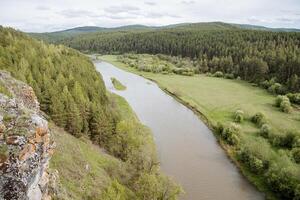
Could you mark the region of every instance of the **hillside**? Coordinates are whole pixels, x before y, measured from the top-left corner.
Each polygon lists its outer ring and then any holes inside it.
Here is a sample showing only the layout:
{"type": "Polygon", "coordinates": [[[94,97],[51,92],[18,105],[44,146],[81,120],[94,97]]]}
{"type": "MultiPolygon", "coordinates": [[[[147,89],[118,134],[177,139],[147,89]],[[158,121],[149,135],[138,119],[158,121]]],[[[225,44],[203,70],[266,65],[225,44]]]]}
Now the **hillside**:
{"type": "MultiPolygon", "coordinates": [[[[265,81],[273,83],[279,83],[278,93],[281,94],[289,92],[298,92],[300,88],[299,75],[300,77],[300,50],[299,46],[300,42],[300,33],[296,32],[281,32],[267,31],[247,30],[239,28],[233,25],[219,23],[186,24],[173,26],[170,28],[146,31],[112,32],[101,32],[85,34],[84,36],[68,38],[59,42],[65,45],[77,49],[83,52],[91,52],[103,54],[145,53],[152,54],[162,54],[170,56],[177,56],[187,58],[189,65],[194,66],[195,73],[213,73],[220,71],[225,74],[229,74],[242,79],[256,84],[260,84],[265,81]]],[[[179,66],[184,67],[185,63],[178,62],[175,58],[167,58],[179,66]]]]}
{"type": "MultiPolygon", "coordinates": [[[[45,112],[48,119],[63,129],[58,129],[53,125],[58,148],[51,165],[56,169],[61,180],[62,189],[52,191],[56,199],[65,199],[64,195],[70,196],[75,199],[102,199],[106,200],[118,198],[125,199],[140,199],[147,194],[151,194],[151,199],[157,199],[162,195],[172,195],[171,200],[176,199],[181,192],[180,187],[167,177],[162,174],[157,163],[156,152],[151,132],[137,120],[126,102],[116,96],[107,93],[101,75],[95,69],[89,58],[77,51],[60,45],[49,45],[31,38],[25,34],[10,28],[0,27],[0,69],[10,72],[12,76],[31,85],[39,101],[41,110],[45,112]],[[83,166],[92,170],[90,176],[85,177],[83,166]],[[82,184],[87,190],[77,187],[78,180],[83,180],[82,184]],[[96,145],[109,156],[104,155],[92,146],[96,145]],[[84,153],[76,147],[85,148],[84,153]],[[81,143],[79,138],[87,142],[81,143]],[[73,136],[66,136],[67,132],[73,136]],[[70,176],[75,174],[79,176],[70,176]],[[61,133],[65,135],[57,135],[61,133]],[[71,147],[66,149],[63,147],[71,147]]],[[[6,87],[0,87],[0,91],[9,95],[6,87]]],[[[22,131],[18,126],[15,131],[22,131]]],[[[4,149],[1,142],[1,149],[4,149]]]]}
{"type": "Polygon", "coordinates": [[[174,24],[163,26],[155,26],[135,25],[131,25],[109,28],[93,26],[86,26],[52,32],[38,33],[28,33],[32,36],[38,39],[44,40],[53,43],[58,43],[66,39],[68,39],[84,34],[89,34],[105,32],[145,32],[152,31],[173,29],[180,30],[192,30],[196,31],[211,30],[243,30],[241,29],[248,30],[268,31],[275,32],[300,32],[300,29],[284,28],[271,28],[267,27],[248,24],[235,24],[220,22],[201,22],[197,23],[186,23],[174,24]]]}

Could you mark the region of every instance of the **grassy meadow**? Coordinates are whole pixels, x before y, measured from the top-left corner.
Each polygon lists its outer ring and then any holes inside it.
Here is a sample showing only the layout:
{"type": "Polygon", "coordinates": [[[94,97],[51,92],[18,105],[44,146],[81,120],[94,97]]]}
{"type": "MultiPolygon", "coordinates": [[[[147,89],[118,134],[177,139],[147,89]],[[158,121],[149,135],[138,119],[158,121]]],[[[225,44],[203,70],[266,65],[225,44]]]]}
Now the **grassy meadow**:
{"type": "Polygon", "coordinates": [[[261,190],[267,194],[267,198],[272,199],[282,198],[280,193],[283,191],[290,192],[289,187],[299,191],[300,169],[299,163],[293,157],[293,152],[298,151],[298,144],[300,136],[298,130],[300,130],[300,112],[298,107],[295,105],[290,113],[282,112],[275,104],[276,97],[267,91],[242,80],[220,78],[208,76],[201,74],[190,76],[156,73],[142,71],[118,61],[117,56],[111,55],[104,55],[99,58],[106,61],[127,71],[140,75],[157,82],[160,87],[174,96],[179,100],[200,114],[214,130],[216,136],[229,155],[240,168],[245,176],[261,190]],[[224,138],[224,131],[235,129],[229,127],[233,124],[238,129],[237,133],[239,144],[230,145],[224,138]],[[253,123],[252,118],[258,112],[263,113],[269,136],[262,136],[263,129],[261,125],[253,123]],[[243,114],[243,120],[237,124],[235,118],[235,114],[237,110],[241,110],[243,114]],[[291,139],[295,143],[287,145],[289,140],[289,132],[293,132],[291,139]],[[219,124],[225,125],[219,133],[219,124]],[[286,180],[287,175],[291,180],[286,180]],[[279,182],[281,186],[276,186],[279,182]],[[283,190],[282,185],[286,185],[283,190]]]}

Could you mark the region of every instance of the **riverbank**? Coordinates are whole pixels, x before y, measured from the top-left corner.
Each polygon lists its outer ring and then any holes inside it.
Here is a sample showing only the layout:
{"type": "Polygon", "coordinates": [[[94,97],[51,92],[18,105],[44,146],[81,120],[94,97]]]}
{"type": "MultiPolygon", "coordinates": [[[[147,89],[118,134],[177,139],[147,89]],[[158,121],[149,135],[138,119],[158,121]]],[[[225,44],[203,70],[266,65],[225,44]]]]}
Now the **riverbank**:
{"type": "Polygon", "coordinates": [[[220,135],[217,133],[216,128],[218,122],[225,123],[229,123],[233,122],[233,115],[236,109],[241,109],[245,111],[246,115],[246,120],[240,124],[242,130],[241,139],[243,143],[242,147],[253,145],[261,146],[263,152],[267,151],[278,159],[282,156],[285,161],[288,153],[285,151],[286,155],[278,155],[277,150],[271,149],[270,144],[258,135],[259,129],[249,120],[257,111],[263,111],[268,118],[268,122],[274,130],[282,131],[286,129],[294,128],[299,130],[299,125],[297,124],[296,115],[300,113],[296,111],[289,115],[280,112],[272,106],[275,97],[260,89],[242,81],[233,80],[229,80],[198,75],[191,77],[172,75],[157,74],[139,71],[134,68],[129,68],[124,64],[117,61],[115,56],[102,56],[101,58],[127,71],[137,74],[154,81],[159,85],[159,87],[192,110],[211,128],[218,139],[221,145],[231,159],[246,177],[260,190],[266,193],[267,198],[272,199],[276,199],[274,193],[270,191],[263,176],[259,176],[253,173],[243,164],[237,158],[237,151],[236,147],[230,146],[220,139],[220,135]]]}

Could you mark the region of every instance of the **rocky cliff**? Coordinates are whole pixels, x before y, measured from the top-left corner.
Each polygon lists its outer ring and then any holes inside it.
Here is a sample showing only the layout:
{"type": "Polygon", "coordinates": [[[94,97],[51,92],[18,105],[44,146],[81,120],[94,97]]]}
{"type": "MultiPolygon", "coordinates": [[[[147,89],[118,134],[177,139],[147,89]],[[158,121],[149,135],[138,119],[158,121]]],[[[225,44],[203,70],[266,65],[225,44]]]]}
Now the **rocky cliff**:
{"type": "Polygon", "coordinates": [[[29,200],[52,199],[48,194],[48,185],[49,179],[48,164],[54,149],[54,144],[51,139],[51,134],[48,128],[48,123],[40,111],[39,104],[35,95],[31,87],[22,82],[15,80],[6,72],[0,71],[0,86],[6,89],[10,95],[0,93],[0,200],[29,200]]]}

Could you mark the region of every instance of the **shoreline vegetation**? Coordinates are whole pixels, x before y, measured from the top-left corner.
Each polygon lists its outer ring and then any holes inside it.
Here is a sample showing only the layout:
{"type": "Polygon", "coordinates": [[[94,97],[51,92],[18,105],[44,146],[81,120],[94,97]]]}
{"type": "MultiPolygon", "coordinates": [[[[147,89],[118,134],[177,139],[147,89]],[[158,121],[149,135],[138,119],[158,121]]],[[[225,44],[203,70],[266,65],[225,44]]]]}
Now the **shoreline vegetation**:
{"type": "Polygon", "coordinates": [[[279,184],[287,185],[285,191],[290,192],[294,190],[295,200],[299,197],[297,192],[300,188],[299,183],[300,178],[299,169],[299,165],[293,157],[293,151],[298,149],[297,142],[299,139],[299,134],[296,130],[300,130],[299,119],[300,114],[296,105],[290,114],[282,112],[273,104],[278,98],[270,94],[266,91],[241,80],[229,80],[221,78],[205,76],[206,75],[185,76],[173,74],[167,74],[149,72],[137,69],[119,61],[116,55],[97,56],[100,59],[110,63],[122,69],[142,76],[157,83],[161,89],[192,110],[200,119],[204,121],[214,134],[220,145],[226,152],[229,157],[235,164],[245,177],[261,191],[265,193],[267,199],[283,199],[279,184]],[[229,96],[236,93],[238,99],[243,95],[244,97],[237,101],[234,96],[229,96]],[[172,87],[174,82],[178,83],[176,87],[172,87]],[[290,144],[284,143],[290,138],[290,144]],[[202,92],[197,97],[197,90],[202,92]],[[191,85],[195,86],[194,90],[190,87],[191,85]],[[223,102],[225,105],[217,105],[223,102]],[[210,88],[205,91],[205,87],[210,88]],[[223,93],[229,92],[230,95],[223,93]],[[224,92],[219,90],[227,90],[224,92]],[[214,107],[211,103],[215,103],[214,107]]]}
{"type": "Polygon", "coordinates": [[[112,76],[111,81],[113,85],[116,90],[120,90],[121,91],[126,90],[126,86],[121,83],[120,81],[113,77],[112,76]]]}

